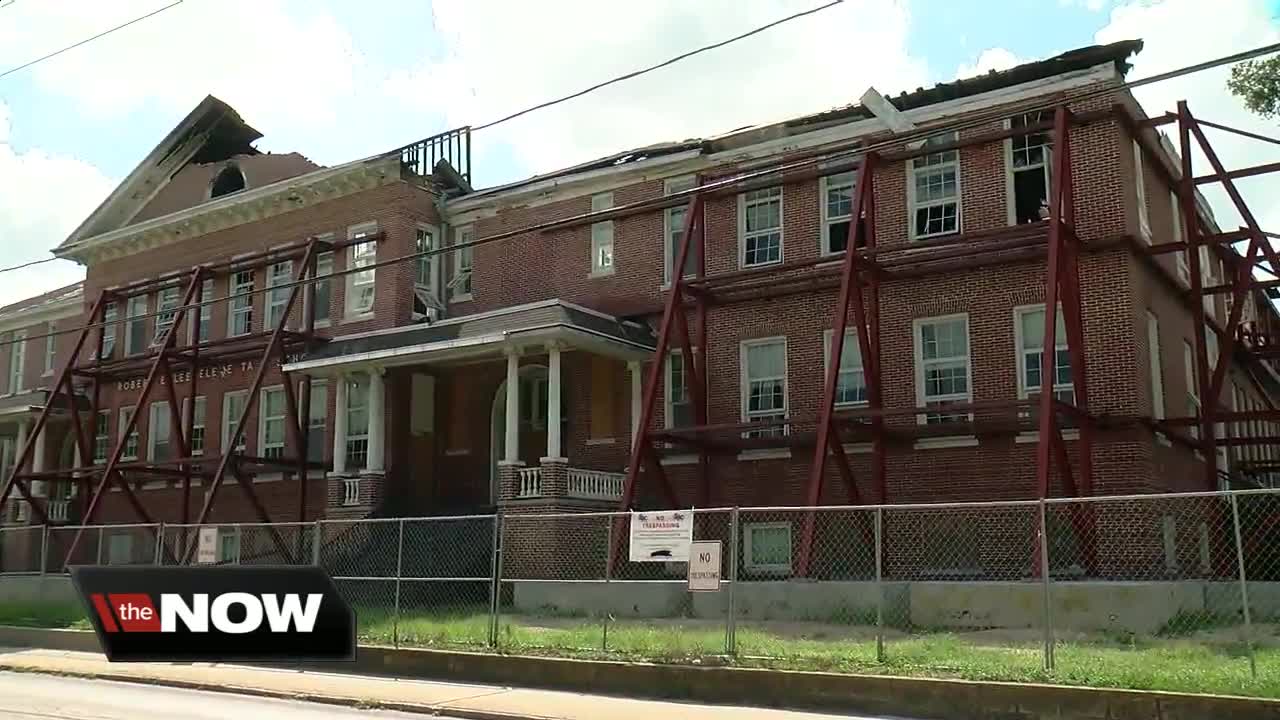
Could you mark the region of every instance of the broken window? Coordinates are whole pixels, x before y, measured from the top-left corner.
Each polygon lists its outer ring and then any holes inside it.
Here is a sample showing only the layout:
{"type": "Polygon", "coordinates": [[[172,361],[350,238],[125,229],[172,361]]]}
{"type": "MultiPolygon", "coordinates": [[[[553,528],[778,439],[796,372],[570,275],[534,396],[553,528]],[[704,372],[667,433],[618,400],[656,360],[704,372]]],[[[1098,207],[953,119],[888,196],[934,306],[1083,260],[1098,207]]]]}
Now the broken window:
{"type": "Polygon", "coordinates": [[[234,165],[228,165],[215,177],[210,190],[210,199],[215,198],[242,190],[246,187],[245,179],[239,168],[234,165]]]}
{"type": "MultiPolygon", "coordinates": [[[[912,220],[912,239],[918,239],[960,232],[959,155],[955,148],[933,152],[913,159],[909,163],[912,179],[909,185],[912,220]]],[[[954,131],[927,138],[925,148],[944,148],[956,142],[957,136],[954,131]]]]}
{"type": "MultiPolygon", "coordinates": [[[[822,208],[822,246],[821,250],[824,255],[841,253],[847,248],[851,229],[850,223],[855,179],[853,171],[824,177],[823,182],[825,189],[822,208]]],[[[865,223],[865,210],[860,213],[859,221],[860,231],[858,247],[865,247],[867,229],[865,223]]]]}
{"type": "MultiPolygon", "coordinates": [[[[1048,218],[1048,203],[1049,169],[1051,153],[1051,135],[1043,131],[1012,137],[1010,145],[1010,165],[1012,176],[1014,223],[1019,224],[1037,222],[1048,218]]],[[[1052,116],[1048,110],[1020,115],[1010,120],[1011,129],[1015,130],[1050,121],[1052,116]]]]}

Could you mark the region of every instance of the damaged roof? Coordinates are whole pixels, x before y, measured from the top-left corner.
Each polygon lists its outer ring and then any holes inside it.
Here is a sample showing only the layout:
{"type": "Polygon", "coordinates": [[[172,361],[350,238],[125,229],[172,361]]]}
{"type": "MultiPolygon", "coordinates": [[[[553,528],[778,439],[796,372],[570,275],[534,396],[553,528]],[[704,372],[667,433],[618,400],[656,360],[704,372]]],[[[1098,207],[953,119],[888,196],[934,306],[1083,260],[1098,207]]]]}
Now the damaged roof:
{"type": "Polygon", "coordinates": [[[83,280],[30,298],[25,299],[0,307],[0,318],[14,314],[35,311],[80,298],[83,293],[83,280]]]}

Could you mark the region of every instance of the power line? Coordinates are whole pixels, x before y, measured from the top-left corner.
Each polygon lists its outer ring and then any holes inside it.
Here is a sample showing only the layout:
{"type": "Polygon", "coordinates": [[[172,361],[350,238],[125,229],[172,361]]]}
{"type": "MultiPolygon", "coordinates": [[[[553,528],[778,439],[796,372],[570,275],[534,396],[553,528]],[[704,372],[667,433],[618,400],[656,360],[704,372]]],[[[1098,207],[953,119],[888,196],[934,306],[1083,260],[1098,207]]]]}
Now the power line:
{"type": "Polygon", "coordinates": [[[660,63],[621,75],[570,94],[523,109],[495,120],[471,127],[472,131],[483,130],[511,120],[532,112],[559,104],[585,95],[608,86],[655,71],[696,55],[728,45],[797,19],[808,16],[841,4],[845,0],[834,0],[830,3],[784,17],[736,36],[680,54],[660,63]]]}
{"type": "Polygon", "coordinates": [[[54,257],[48,257],[50,258],[41,259],[27,262],[12,266],[0,268],[0,273],[14,271],[58,260],[60,258],[54,257]]]}
{"type": "MultiPolygon", "coordinates": [[[[943,133],[980,127],[1014,114],[1035,112],[1176,78],[1228,64],[1280,51],[1280,42],[1141,79],[1085,90],[1046,100],[1033,100],[1011,107],[1004,107],[968,117],[965,121],[903,133],[871,145],[832,151],[809,158],[744,172],[664,196],[505,231],[489,236],[425,251],[406,254],[364,265],[335,271],[323,276],[279,283],[272,286],[191,303],[160,312],[144,313],[123,318],[124,322],[177,314],[181,312],[295,287],[322,282],[356,273],[455,252],[561,226],[582,224],[598,216],[611,216],[667,204],[671,200],[732,186],[746,181],[819,165],[836,160],[857,158],[876,151],[896,148],[910,142],[943,133]]],[[[0,341],[0,347],[54,336],[79,333],[85,328],[100,328],[122,322],[118,319],[112,323],[84,323],[77,327],[13,340],[0,341]]]]}
{"type": "Polygon", "coordinates": [[[42,56],[0,73],[0,78],[7,76],[57,56],[142,21],[180,4],[185,0],[176,0],[170,4],[99,33],[90,37],[42,56]]]}

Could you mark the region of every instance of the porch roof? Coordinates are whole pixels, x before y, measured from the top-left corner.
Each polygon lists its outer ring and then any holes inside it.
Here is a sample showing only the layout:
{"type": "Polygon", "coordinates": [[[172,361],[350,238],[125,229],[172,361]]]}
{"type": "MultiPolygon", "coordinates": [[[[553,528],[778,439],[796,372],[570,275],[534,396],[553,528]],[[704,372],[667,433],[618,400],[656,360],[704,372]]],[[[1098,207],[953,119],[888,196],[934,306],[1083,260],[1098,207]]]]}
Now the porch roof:
{"type": "Polygon", "coordinates": [[[300,358],[283,366],[286,372],[369,364],[394,366],[468,359],[501,353],[505,348],[560,341],[569,346],[630,360],[642,360],[651,357],[657,341],[648,326],[559,300],[548,300],[434,322],[337,337],[322,346],[310,350],[300,358]]]}

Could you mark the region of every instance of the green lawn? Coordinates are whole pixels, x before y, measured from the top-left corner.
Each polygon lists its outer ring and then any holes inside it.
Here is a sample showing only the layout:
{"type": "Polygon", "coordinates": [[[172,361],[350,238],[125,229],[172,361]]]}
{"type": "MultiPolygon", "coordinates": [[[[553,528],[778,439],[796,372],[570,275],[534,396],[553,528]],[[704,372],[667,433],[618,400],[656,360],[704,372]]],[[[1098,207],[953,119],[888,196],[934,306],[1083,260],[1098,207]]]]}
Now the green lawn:
{"type": "MultiPolygon", "coordinates": [[[[1037,631],[959,633],[890,631],[886,637],[884,662],[877,661],[874,636],[870,628],[813,623],[739,623],[736,635],[738,656],[725,657],[725,630],[720,622],[705,620],[611,621],[606,628],[601,619],[502,615],[499,627],[500,652],[674,663],[725,664],[754,667],[1025,682],[1046,682],[1107,687],[1280,697],[1280,638],[1267,638],[1256,651],[1258,679],[1251,678],[1245,649],[1230,636],[1208,632],[1138,639],[1072,636],[1056,643],[1056,671],[1047,674],[1041,667],[1041,646],[1037,631]]],[[[396,618],[383,609],[357,608],[360,640],[372,644],[483,650],[488,646],[489,619],[482,608],[469,608],[396,618]]],[[[88,628],[82,609],[77,607],[42,605],[9,605],[0,607],[0,624],[53,627],[88,628]]]]}

